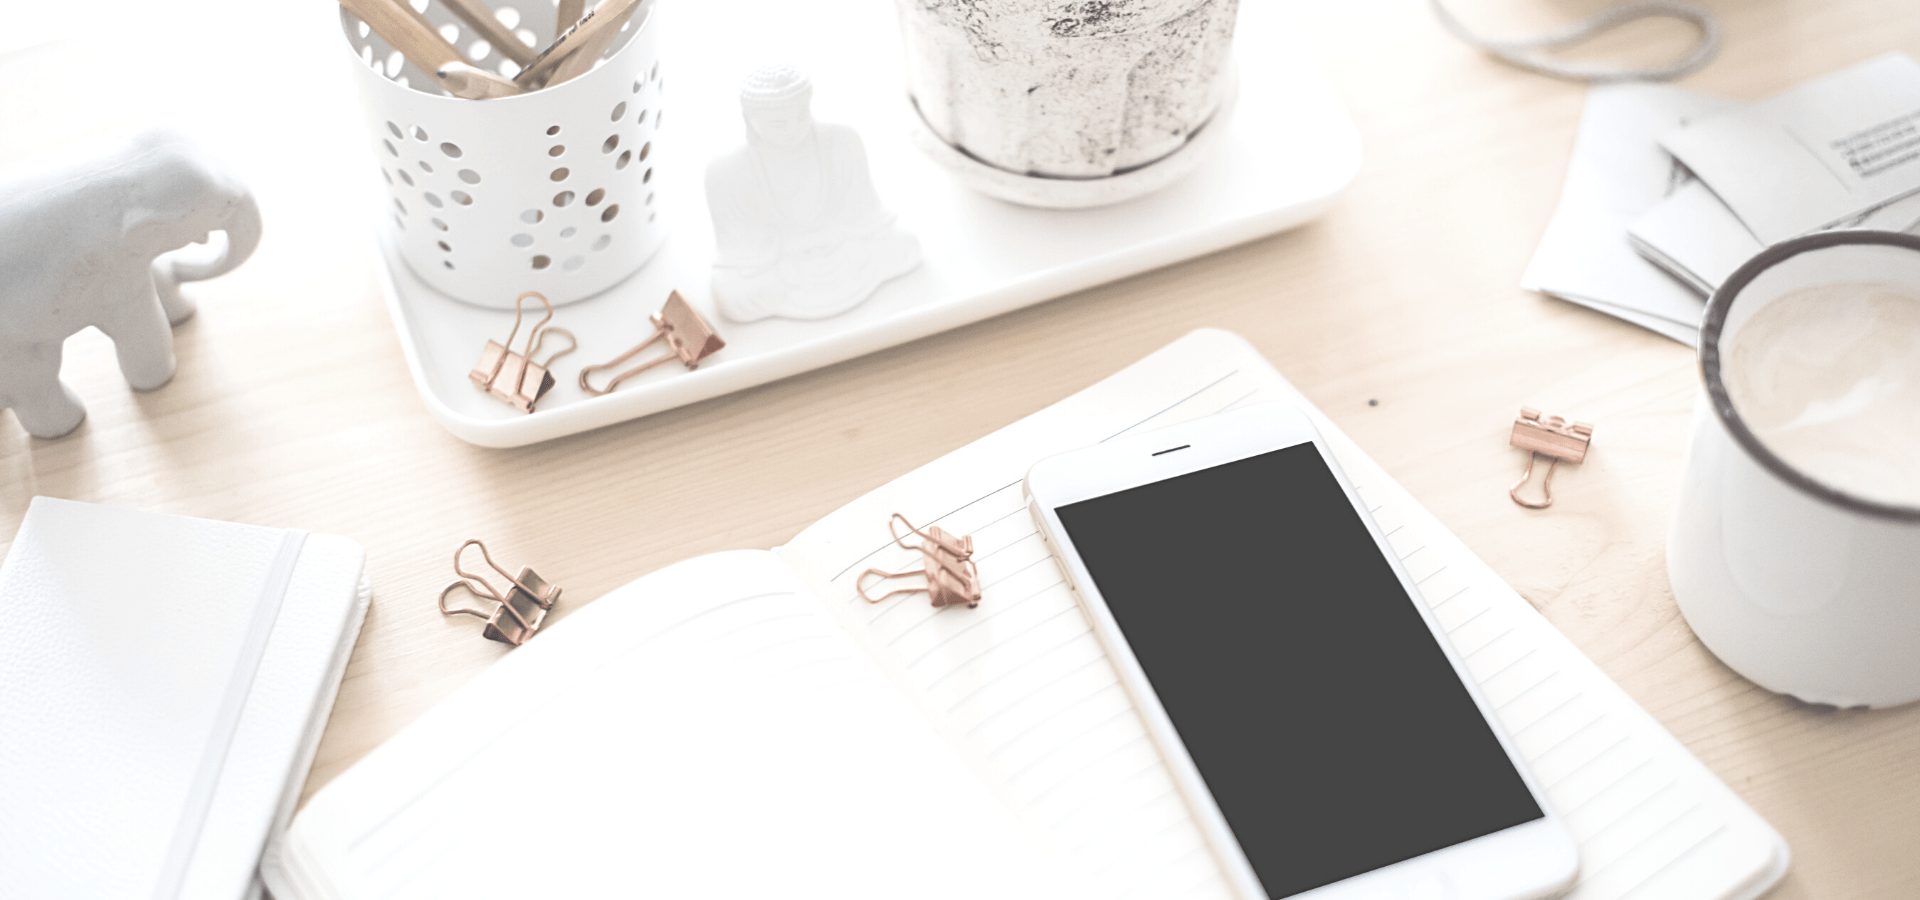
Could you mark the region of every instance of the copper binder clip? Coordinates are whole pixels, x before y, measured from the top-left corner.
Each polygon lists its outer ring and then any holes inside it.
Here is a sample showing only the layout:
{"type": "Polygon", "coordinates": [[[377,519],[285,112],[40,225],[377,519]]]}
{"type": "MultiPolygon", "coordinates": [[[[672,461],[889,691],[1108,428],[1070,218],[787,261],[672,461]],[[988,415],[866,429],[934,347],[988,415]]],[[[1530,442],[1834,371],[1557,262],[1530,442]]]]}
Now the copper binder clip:
{"type": "Polygon", "coordinates": [[[536,292],[525,292],[516,299],[514,326],[504,344],[489,340],[483,349],[478,366],[469,373],[469,379],[476,386],[524,413],[531,413],[542,396],[555,385],[555,380],[549,370],[551,363],[577,348],[577,341],[571,333],[563,329],[546,327],[555,314],[550,300],[536,292]],[[525,351],[516,353],[511,348],[522,321],[524,301],[529,297],[538,298],[547,314],[530,330],[525,351]],[[551,333],[561,334],[568,339],[570,346],[549,356],[544,363],[534,363],[533,358],[551,333]]]}
{"type": "Polygon", "coordinates": [[[1581,463],[1588,451],[1594,426],[1583,422],[1570,422],[1558,416],[1543,417],[1537,409],[1523,407],[1513,426],[1509,445],[1529,452],[1529,460],[1521,478],[1510,488],[1509,495],[1516,504],[1532,509],[1543,509],[1552,505],[1551,480],[1558,462],[1581,463]],[[1530,479],[1535,460],[1538,455],[1547,456],[1551,461],[1543,482],[1544,502],[1536,503],[1522,499],[1517,490],[1530,479]]]}
{"type": "Polygon", "coordinates": [[[971,536],[955,536],[934,525],[924,531],[915,527],[898,512],[889,519],[888,526],[896,544],[905,549],[920,551],[924,557],[924,569],[891,573],[872,568],[865,570],[856,580],[856,592],[869,603],[878,603],[898,594],[925,592],[929,594],[932,606],[936,608],[963,604],[969,608],[977,608],[982,598],[979,574],[972,557],[974,550],[971,536]],[[926,581],[925,587],[901,588],[876,597],[868,595],[866,579],[873,575],[879,576],[875,584],[894,578],[922,575],[926,581]],[[910,532],[922,538],[922,544],[915,546],[906,544],[894,525],[896,520],[910,532]]]}
{"type": "Polygon", "coordinates": [[[649,317],[655,328],[653,335],[611,361],[585,367],[580,371],[579,386],[588,393],[596,396],[610,393],[624,381],[658,365],[676,360],[691,370],[697,368],[701,361],[724,348],[725,342],[677,290],[672,292],[662,309],[649,317]],[[657,341],[665,338],[669,352],[665,355],[627,370],[613,377],[604,388],[594,388],[588,379],[592,373],[620,366],[657,341]]]}
{"type": "Polygon", "coordinates": [[[439,610],[446,616],[467,615],[487,620],[483,634],[486,638],[518,646],[530,639],[538,629],[560,594],[560,588],[544,580],[529,567],[522,567],[517,575],[510,574],[493,561],[481,540],[471,539],[459,546],[454,556],[454,570],[461,577],[443,588],[438,599],[439,610]],[[485,580],[460,568],[460,557],[468,546],[478,546],[487,565],[507,580],[509,586],[504,595],[485,580]],[[446,601],[448,594],[460,587],[497,604],[490,614],[473,608],[448,608],[446,601]]]}

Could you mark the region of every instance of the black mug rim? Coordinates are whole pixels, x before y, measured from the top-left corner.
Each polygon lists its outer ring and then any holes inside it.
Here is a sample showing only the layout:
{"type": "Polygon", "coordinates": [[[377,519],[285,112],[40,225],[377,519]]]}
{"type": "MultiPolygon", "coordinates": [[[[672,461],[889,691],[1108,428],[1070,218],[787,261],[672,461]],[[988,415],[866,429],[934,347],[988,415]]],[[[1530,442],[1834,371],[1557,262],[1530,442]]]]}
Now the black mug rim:
{"type": "Polygon", "coordinates": [[[1775,476],[1819,500],[1873,517],[1908,523],[1920,523],[1920,508],[1881,502],[1843,491],[1812,479],[1785,462],[1762,443],[1735,410],[1721,375],[1720,336],[1731,308],[1740,292],[1761,274],[1781,262],[1802,253],[1843,245],[1875,245],[1899,247],[1920,253],[1920,237],[1898,232],[1863,230],[1835,230],[1799,236],[1768,247],[1738,268],[1710,297],[1702,325],[1699,358],[1703,381],[1716,415],[1745,451],[1775,476]]]}

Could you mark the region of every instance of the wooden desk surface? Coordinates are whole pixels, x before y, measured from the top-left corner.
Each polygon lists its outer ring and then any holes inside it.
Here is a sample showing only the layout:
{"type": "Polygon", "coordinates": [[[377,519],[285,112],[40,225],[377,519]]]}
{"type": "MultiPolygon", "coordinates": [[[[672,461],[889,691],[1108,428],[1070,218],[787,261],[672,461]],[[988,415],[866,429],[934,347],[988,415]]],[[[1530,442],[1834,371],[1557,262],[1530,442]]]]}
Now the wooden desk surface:
{"type": "MultiPolygon", "coordinates": [[[[1776,898],[1920,897],[1920,704],[1872,713],[1819,711],[1757,688],[1718,663],[1689,632],[1667,587],[1663,546],[1698,377],[1691,350],[1618,321],[1518,289],[1517,279],[1557,201],[1585,88],[1505,69],[1445,36],[1418,0],[1320,4],[1302,22],[1362,131],[1368,159],[1356,184],[1325,219],[1295,231],[769,386],[542,446],[504,451],[470,447],[439,429],[414,393],[375,283],[368,152],[330,28],[331,8],[221,0],[172,17],[152,13],[136,39],[76,42],[0,54],[0,163],[146,115],[169,116],[212,142],[248,174],[265,210],[267,235],[255,258],[227,278],[190,287],[202,313],[177,330],[179,376],[157,393],[129,392],[97,334],[72,342],[65,376],[90,409],[79,432],[54,442],[31,439],[0,415],[0,535],[11,535],[34,494],[350,535],[365,544],[376,596],[306,789],[315,790],[506,651],[433,609],[454,546],[476,535],[513,563],[532,562],[566,586],[566,611],[650,570],[706,551],[773,546],[853,497],[1104,377],[1194,326],[1213,325],[1244,334],[1374,457],[1787,837],[1795,861],[1776,898]],[[1555,479],[1559,503],[1547,512],[1520,510],[1504,496],[1523,461],[1504,436],[1522,403],[1597,422],[1593,454],[1555,479]],[[234,48],[193,42],[222,29],[252,41],[234,48]]],[[[1748,101],[1889,49],[1920,56],[1920,11],[1913,3],[1858,0],[1716,0],[1728,40],[1720,59],[1682,85],[1748,101]]],[[[1593,10],[1600,0],[1461,2],[1460,14],[1507,35],[1593,10]]],[[[1679,30],[1643,24],[1610,45],[1676,46],[1679,30]]]]}

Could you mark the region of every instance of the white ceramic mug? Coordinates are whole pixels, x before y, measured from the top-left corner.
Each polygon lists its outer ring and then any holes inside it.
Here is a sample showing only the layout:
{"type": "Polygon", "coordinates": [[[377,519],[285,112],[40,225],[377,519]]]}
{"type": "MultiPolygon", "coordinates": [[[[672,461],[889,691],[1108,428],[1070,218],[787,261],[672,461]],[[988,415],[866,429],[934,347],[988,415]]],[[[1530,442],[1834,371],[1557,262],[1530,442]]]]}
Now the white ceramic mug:
{"type": "Polygon", "coordinates": [[[1791,465],[1759,439],[1731,398],[1723,368],[1732,340],[1759,310],[1795,290],[1847,282],[1890,282],[1920,293],[1920,237],[1887,232],[1839,231],[1802,236],[1771,247],[1737,270],[1710,299],[1699,346],[1705,393],[1697,410],[1668,550],[1669,576],[1676,600],[1695,633],[1723,662],[1763,687],[1811,702],[1845,707],[1886,706],[1920,699],[1920,510],[1832,486],[1791,465]]]}

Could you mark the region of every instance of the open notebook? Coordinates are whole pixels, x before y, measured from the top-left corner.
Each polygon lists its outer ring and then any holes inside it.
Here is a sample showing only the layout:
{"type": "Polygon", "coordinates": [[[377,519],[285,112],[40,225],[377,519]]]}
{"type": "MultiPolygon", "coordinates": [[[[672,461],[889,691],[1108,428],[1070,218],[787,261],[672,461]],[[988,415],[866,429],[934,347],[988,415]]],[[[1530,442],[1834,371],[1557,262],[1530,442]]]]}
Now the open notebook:
{"type": "Polygon", "coordinates": [[[1581,844],[1580,897],[1754,898],[1784,874],[1788,851],[1779,836],[1309,404],[1241,338],[1219,331],[1196,331],[1091,388],[893,482],[818,521],[777,551],[720,553],[673,565],[609,594],[519,649],[318,793],[268,860],[267,880],[283,900],[655,891],[730,895],[803,886],[847,896],[1229,897],[1229,889],[1167,770],[1028,517],[1019,482],[1033,461],[1058,452],[1256,402],[1292,401],[1313,415],[1581,844]],[[890,542],[885,523],[892,512],[974,538],[985,594],[979,609],[933,608],[918,594],[870,606],[855,595],[854,580],[864,568],[909,569],[919,560],[890,542]]]}

